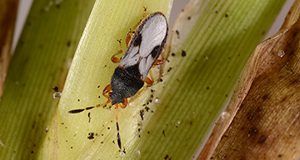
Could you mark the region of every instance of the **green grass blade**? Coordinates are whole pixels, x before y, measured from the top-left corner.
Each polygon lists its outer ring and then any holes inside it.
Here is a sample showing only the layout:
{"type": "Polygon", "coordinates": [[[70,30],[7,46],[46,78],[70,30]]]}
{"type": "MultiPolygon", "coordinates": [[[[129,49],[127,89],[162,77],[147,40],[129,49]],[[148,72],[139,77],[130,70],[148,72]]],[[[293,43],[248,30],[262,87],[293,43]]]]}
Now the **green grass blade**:
{"type": "Polygon", "coordinates": [[[166,71],[172,66],[172,71],[166,74],[164,82],[166,87],[159,96],[161,100],[161,104],[157,106],[156,115],[152,117],[146,129],[151,131],[155,135],[160,134],[162,137],[152,136],[143,138],[137,148],[143,148],[140,153],[145,153],[146,157],[156,159],[162,157],[169,157],[181,159],[189,159],[194,156],[198,157],[197,153],[201,148],[206,136],[215,120],[226,105],[228,97],[230,96],[235,85],[238,80],[240,73],[247,59],[254,49],[257,44],[263,37],[276,17],[281,7],[285,1],[277,1],[273,0],[261,1],[220,1],[216,0],[210,1],[199,1],[195,0],[190,3],[183,14],[175,29],[179,31],[180,35],[179,41],[177,35],[173,35],[173,51],[175,56],[169,58],[170,62],[166,67],[166,71]],[[159,150],[158,148],[143,147],[162,140],[159,150]],[[182,57],[182,50],[186,51],[186,56],[182,57]],[[154,156],[148,153],[156,153],[154,156]],[[163,130],[166,136],[162,135],[163,130]],[[187,31],[189,27],[191,32],[187,31]]]}
{"type": "Polygon", "coordinates": [[[53,116],[53,112],[57,106],[57,100],[53,100],[52,95],[52,87],[57,86],[62,87],[66,75],[67,69],[91,10],[94,1],[69,0],[59,1],[39,0],[33,2],[31,10],[15,53],[12,60],[5,85],[4,94],[1,100],[0,105],[0,159],[34,159],[38,150],[40,149],[42,140],[46,134],[45,129],[49,120],[53,116]]]}
{"type": "MultiPolygon", "coordinates": [[[[125,109],[119,109],[117,113],[114,109],[99,108],[76,114],[69,114],[67,111],[78,108],[83,108],[100,103],[104,103],[105,99],[101,94],[104,87],[109,84],[112,73],[117,65],[110,62],[110,57],[119,50],[117,39],[124,39],[127,32],[143,17],[143,6],[148,8],[148,12],[161,11],[167,15],[170,8],[171,1],[159,1],[143,2],[131,0],[124,2],[114,3],[105,0],[96,2],[73,61],[64,89],[57,113],[49,129],[48,135],[43,143],[44,149],[39,155],[51,159],[121,159],[191,159],[199,148],[213,122],[221,111],[237,80],[245,62],[257,44],[262,38],[272,23],[284,2],[272,0],[260,1],[238,1],[230,0],[226,1],[210,0],[192,1],[190,7],[185,9],[184,18],[176,25],[180,34],[180,41],[176,40],[177,34],[173,35],[172,45],[175,56],[169,57],[169,62],[165,66],[165,71],[162,78],[162,82],[156,84],[150,88],[145,88],[136,96],[130,99],[130,105],[125,109]],[[115,121],[116,113],[119,119],[123,150],[119,151],[117,144],[115,121]],[[186,51],[187,56],[182,56],[182,50],[186,51]],[[87,138],[93,133],[93,138],[87,138]],[[145,113],[142,117],[140,113],[145,113]]],[[[153,74],[157,77],[157,68],[153,74]]]]}

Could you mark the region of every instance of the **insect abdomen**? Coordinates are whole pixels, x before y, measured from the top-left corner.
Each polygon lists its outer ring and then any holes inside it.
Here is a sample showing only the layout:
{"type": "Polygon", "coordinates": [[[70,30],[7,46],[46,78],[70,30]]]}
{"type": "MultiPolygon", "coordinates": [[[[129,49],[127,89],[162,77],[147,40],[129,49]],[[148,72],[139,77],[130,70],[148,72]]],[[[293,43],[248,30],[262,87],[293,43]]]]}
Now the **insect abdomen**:
{"type": "Polygon", "coordinates": [[[124,69],[120,67],[118,67],[116,68],[111,80],[112,92],[110,96],[112,100],[112,104],[123,103],[124,99],[127,98],[131,97],[134,95],[143,87],[144,83],[140,78],[139,73],[135,72],[138,71],[138,67],[139,66],[135,65],[124,69]]]}

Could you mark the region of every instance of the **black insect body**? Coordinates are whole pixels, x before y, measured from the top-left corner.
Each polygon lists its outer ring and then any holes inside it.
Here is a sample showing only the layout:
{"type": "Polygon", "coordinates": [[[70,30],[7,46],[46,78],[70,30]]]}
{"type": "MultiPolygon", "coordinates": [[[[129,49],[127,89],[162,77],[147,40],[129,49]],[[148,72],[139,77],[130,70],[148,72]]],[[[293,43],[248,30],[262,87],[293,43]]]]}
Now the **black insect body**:
{"type": "Polygon", "coordinates": [[[155,12],[143,20],[138,27],[134,35],[124,56],[121,60],[119,66],[115,70],[111,80],[111,83],[104,89],[103,94],[104,95],[108,93],[108,97],[109,101],[111,101],[113,105],[121,103],[126,107],[127,103],[127,98],[134,96],[143,86],[144,82],[149,83],[153,83],[153,81],[147,77],[149,71],[161,53],[165,44],[167,36],[168,28],[167,20],[163,14],[159,12],[155,12]]]}
{"type": "MultiPolygon", "coordinates": [[[[115,70],[109,85],[105,87],[103,91],[103,95],[109,99],[105,104],[99,104],[81,109],[70,110],[69,113],[78,113],[98,107],[102,106],[106,106],[110,102],[118,108],[118,105],[121,103],[123,108],[127,106],[127,98],[134,96],[143,86],[145,81],[148,84],[152,84],[154,81],[147,77],[149,71],[154,64],[155,63],[161,63],[158,59],[165,45],[168,31],[168,26],[167,21],[164,15],[159,12],[155,12],[142,20],[134,33],[133,37],[129,43],[127,51],[126,51],[124,56],[120,61],[117,57],[112,57],[112,60],[116,62],[120,62],[119,66],[115,70]]],[[[119,125],[116,115],[117,138],[118,146],[121,152],[122,147],[121,140],[119,125]]],[[[88,115],[90,122],[90,112],[88,115]]],[[[125,153],[125,147],[123,151],[125,153]]]]}

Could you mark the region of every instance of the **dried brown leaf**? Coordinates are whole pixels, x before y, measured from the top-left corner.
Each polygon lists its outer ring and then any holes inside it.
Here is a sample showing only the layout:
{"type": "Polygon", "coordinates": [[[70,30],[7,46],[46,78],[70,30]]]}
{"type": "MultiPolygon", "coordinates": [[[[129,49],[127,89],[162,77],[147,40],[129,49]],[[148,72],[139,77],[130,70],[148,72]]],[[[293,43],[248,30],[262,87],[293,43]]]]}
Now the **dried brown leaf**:
{"type": "Polygon", "coordinates": [[[256,49],[245,68],[244,72],[235,92],[227,108],[217,122],[209,139],[198,159],[209,159],[213,153],[212,159],[273,159],[282,157],[285,159],[295,159],[300,157],[300,69],[299,57],[300,58],[299,42],[300,36],[300,21],[299,16],[300,1],[297,0],[290,11],[280,32],[273,37],[261,43],[256,49]]]}
{"type": "Polygon", "coordinates": [[[17,9],[18,7],[18,0],[1,0],[0,3],[0,97],[2,94],[3,90],[3,86],[6,76],[10,58],[12,42],[13,34],[15,25],[17,9]]]}

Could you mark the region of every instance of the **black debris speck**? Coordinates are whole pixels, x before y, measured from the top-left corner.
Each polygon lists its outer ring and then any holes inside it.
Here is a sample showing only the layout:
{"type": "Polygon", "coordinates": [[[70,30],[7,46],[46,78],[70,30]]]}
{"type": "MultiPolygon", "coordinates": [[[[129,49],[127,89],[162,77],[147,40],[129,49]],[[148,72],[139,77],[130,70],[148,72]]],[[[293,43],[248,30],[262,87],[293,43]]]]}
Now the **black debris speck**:
{"type": "Polygon", "coordinates": [[[226,18],[230,17],[229,16],[226,12],[225,17],[226,18]]]}
{"type": "Polygon", "coordinates": [[[188,16],[187,19],[190,20],[191,20],[191,16],[188,16]]]}
{"type": "Polygon", "coordinates": [[[94,139],[94,134],[95,133],[91,132],[89,133],[88,134],[88,138],[89,140],[94,139]]]}
{"type": "Polygon", "coordinates": [[[182,50],[182,54],[181,52],[182,57],[185,57],[187,54],[185,50],[182,50]]]}
{"type": "Polygon", "coordinates": [[[90,112],[88,114],[88,120],[89,118],[88,122],[90,123],[91,119],[90,112]]]}
{"type": "Polygon", "coordinates": [[[146,112],[147,112],[151,109],[149,107],[145,107],[146,112]]]}
{"type": "Polygon", "coordinates": [[[57,86],[55,86],[54,88],[53,86],[53,91],[56,92],[60,91],[59,90],[57,86]]]}
{"type": "Polygon", "coordinates": [[[170,55],[174,57],[176,54],[174,53],[170,53],[172,54],[170,55]]]}
{"type": "Polygon", "coordinates": [[[143,121],[144,119],[144,110],[142,110],[144,109],[140,110],[140,116],[143,121]]]}
{"type": "Polygon", "coordinates": [[[177,36],[178,39],[180,39],[180,33],[177,29],[175,32],[177,36]]]}
{"type": "Polygon", "coordinates": [[[66,42],[68,43],[66,43],[67,47],[70,47],[71,45],[71,41],[70,40],[66,42]]]}
{"type": "Polygon", "coordinates": [[[164,160],[171,160],[171,157],[167,154],[164,158],[164,160]]]}

